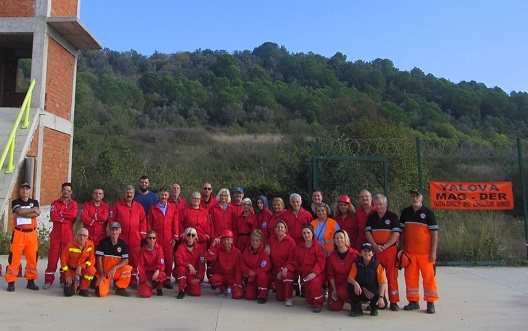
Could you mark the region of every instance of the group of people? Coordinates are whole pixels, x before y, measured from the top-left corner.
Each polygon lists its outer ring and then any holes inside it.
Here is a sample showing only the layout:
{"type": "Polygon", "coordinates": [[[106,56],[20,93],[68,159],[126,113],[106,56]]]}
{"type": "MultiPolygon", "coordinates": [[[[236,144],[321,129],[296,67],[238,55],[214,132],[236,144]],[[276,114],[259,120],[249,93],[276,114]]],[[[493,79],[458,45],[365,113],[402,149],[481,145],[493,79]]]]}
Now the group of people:
{"type": "MultiPolygon", "coordinates": [[[[346,302],[351,306],[350,317],[363,315],[362,302],[369,301],[370,315],[377,315],[379,309],[399,310],[398,255],[406,258],[405,274],[407,303],[403,310],[419,309],[419,273],[423,279],[424,299],[427,303],[427,313],[435,313],[434,303],[438,298],[435,276],[435,264],[438,239],[438,226],[433,212],[423,205],[423,193],[415,189],[410,191],[411,206],[402,211],[400,217],[387,209],[387,198],[380,193],[373,197],[369,191],[363,189],[359,195],[359,205],[356,209],[347,195],[339,196],[335,206],[333,219],[331,207],[323,202],[322,191],[316,190],[312,195],[312,203],[304,210],[301,195],[294,193],[289,196],[289,209],[281,198],[273,198],[270,211],[266,196],[259,196],[255,202],[245,197],[243,188],[235,188],[232,199],[229,189],[222,188],[214,198],[211,184],[205,182],[201,192],[192,193],[189,204],[180,196],[181,190],[179,184],[172,184],[170,189],[160,189],[157,194],[150,191],[149,177],[142,176],[137,191],[130,185],[125,186],[122,198],[111,207],[103,201],[104,193],[100,188],[94,189],[91,200],[82,206],[80,219],[83,225],[73,239],[73,230],[78,214],[78,203],[72,199],[72,183],[63,183],[60,197],[51,204],[50,219],[53,223],[43,289],[51,288],[60,259],[60,283],[65,295],[91,296],[88,288],[93,287],[97,296],[103,297],[109,293],[112,282],[117,295],[130,296],[127,288],[137,290],[140,297],[150,297],[155,291],[158,296],[163,295],[163,288],[173,289],[172,275],[178,284],[177,299],[183,299],[185,295],[200,296],[206,274],[211,288],[220,290],[220,295],[266,303],[270,289],[276,292],[276,299],[289,307],[293,305],[293,295],[303,296],[314,312],[320,312],[327,296],[328,308],[335,311],[342,310],[346,302]]],[[[26,255],[27,289],[39,290],[34,281],[38,276],[36,265],[37,248],[36,219],[40,214],[39,203],[30,197],[31,187],[25,182],[20,189],[20,198],[12,202],[15,223],[6,276],[9,292],[14,291],[22,252],[26,255]]]]}

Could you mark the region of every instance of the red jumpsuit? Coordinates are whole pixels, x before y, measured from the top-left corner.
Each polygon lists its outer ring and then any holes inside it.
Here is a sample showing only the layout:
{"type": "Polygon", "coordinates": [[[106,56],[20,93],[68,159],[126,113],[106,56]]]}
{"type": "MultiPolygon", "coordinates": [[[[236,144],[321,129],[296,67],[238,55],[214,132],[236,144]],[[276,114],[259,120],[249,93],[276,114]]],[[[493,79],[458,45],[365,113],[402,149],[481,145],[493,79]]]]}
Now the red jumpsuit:
{"type": "Polygon", "coordinates": [[[333,290],[332,286],[329,286],[328,291],[328,308],[333,311],[338,311],[342,310],[345,302],[351,303],[348,292],[348,276],[354,262],[361,256],[359,252],[352,248],[348,248],[348,251],[343,261],[340,256],[335,251],[327,257],[327,265],[326,263],[327,277],[328,281],[333,279],[335,283],[337,295],[337,300],[332,299],[333,290]]]}
{"type": "Polygon", "coordinates": [[[192,296],[201,296],[201,287],[200,283],[203,281],[205,273],[205,253],[201,247],[196,245],[192,251],[187,246],[185,241],[178,246],[175,255],[175,267],[173,271],[173,275],[178,281],[180,291],[185,291],[192,296]],[[196,271],[195,275],[191,274],[188,266],[190,263],[196,271]],[[191,281],[197,277],[200,281],[194,284],[191,281]]]}
{"type": "Polygon", "coordinates": [[[352,248],[353,248],[359,251],[361,247],[361,245],[367,242],[365,235],[365,229],[367,220],[369,216],[376,212],[376,209],[374,205],[372,206],[372,210],[367,214],[363,206],[361,204],[356,210],[356,218],[357,226],[353,227],[353,229],[357,229],[357,232],[349,233],[350,240],[352,248]]]}
{"type": "Polygon", "coordinates": [[[302,281],[302,286],[305,286],[306,303],[317,308],[322,308],[325,298],[323,286],[326,280],[325,270],[326,256],[323,247],[314,239],[310,248],[307,248],[304,243],[295,247],[293,259],[288,265],[288,270],[292,271],[297,270],[300,274],[302,281]],[[306,277],[312,272],[317,275],[311,280],[306,280],[306,277]]]}
{"type": "Polygon", "coordinates": [[[128,246],[129,254],[129,264],[132,268],[130,284],[135,286],[137,283],[137,275],[138,257],[141,243],[146,237],[147,225],[145,212],[143,206],[134,200],[130,208],[123,199],[114,204],[112,214],[110,221],[120,223],[122,230],[120,237],[128,246]]]}
{"type": "Polygon", "coordinates": [[[69,274],[74,280],[76,275],[76,270],[80,265],[82,269],[79,290],[87,290],[97,271],[95,267],[95,247],[93,241],[89,240],[86,241],[84,247],[81,248],[77,240],[73,240],[64,247],[61,256],[61,269],[67,278],[69,274]]]}
{"type": "Polygon", "coordinates": [[[183,216],[180,223],[180,239],[182,239],[182,245],[184,241],[184,232],[186,228],[192,227],[196,229],[197,233],[197,238],[196,245],[201,247],[205,255],[205,250],[207,249],[207,245],[210,239],[210,235],[211,231],[209,217],[206,209],[201,208],[201,207],[197,209],[189,205],[183,212],[183,216]]]}
{"type": "Polygon", "coordinates": [[[238,205],[235,201],[231,201],[229,204],[233,209],[235,214],[235,218],[239,216],[240,215],[242,211],[242,207],[243,207],[241,203],[239,204],[238,205]]]}
{"type": "Polygon", "coordinates": [[[147,231],[155,231],[157,235],[157,240],[156,244],[158,244],[162,247],[165,259],[164,268],[165,266],[164,272],[166,276],[165,284],[166,283],[170,284],[173,262],[173,248],[171,244],[172,239],[176,242],[179,240],[179,221],[177,208],[174,203],[168,203],[164,215],[158,203],[156,203],[149,209],[147,224],[147,231]]]}
{"type": "Polygon", "coordinates": [[[288,229],[288,233],[295,241],[297,245],[301,244],[304,242],[302,234],[302,227],[306,224],[312,223],[313,219],[311,213],[301,207],[300,213],[296,214],[292,210],[287,210],[284,216],[284,221],[285,219],[288,229]]]}
{"type": "Polygon", "coordinates": [[[239,215],[236,221],[234,229],[235,241],[236,247],[242,252],[244,252],[246,247],[250,245],[250,236],[253,230],[257,229],[258,225],[258,221],[256,215],[251,212],[247,216],[239,215]]]}
{"type": "Polygon", "coordinates": [[[187,205],[186,201],[182,198],[180,197],[176,202],[172,197],[168,197],[168,202],[174,204],[177,208],[178,216],[181,220],[181,215],[183,211],[187,206],[187,205]]]}
{"type": "Polygon", "coordinates": [[[221,237],[222,233],[226,228],[234,232],[234,225],[237,218],[236,211],[231,204],[227,204],[225,209],[217,203],[217,204],[209,208],[209,215],[211,223],[211,240],[221,237]]]}
{"type": "MultiPolygon", "coordinates": [[[[286,217],[287,210],[282,210],[281,212],[277,214],[273,213],[271,218],[268,221],[265,229],[263,229],[264,240],[264,244],[269,242],[269,238],[273,237],[274,238],[276,237],[275,228],[277,221],[282,220],[286,222],[286,217]]],[[[288,228],[288,232],[289,234],[289,230],[288,228]]]]}
{"type": "Polygon", "coordinates": [[[245,251],[244,251],[240,260],[240,265],[246,286],[245,296],[247,300],[262,299],[267,299],[268,295],[268,288],[271,278],[269,272],[271,269],[271,264],[269,256],[264,251],[264,247],[261,245],[255,254],[252,247],[248,246],[245,251]],[[248,276],[251,271],[255,273],[253,276],[248,276]]]}
{"type": "Polygon", "coordinates": [[[209,209],[218,204],[218,200],[215,197],[211,196],[209,200],[209,202],[206,202],[203,195],[202,195],[200,204],[200,208],[202,208],[208,211],[209,209]]]}
{"type": "Polygon", "coordinates": [[[287,234],[282,240],[275,238],[270,239],[269,243],[270,249],[270,256],[272,267],[272,277],[276,287],[276,295],[277,301],[284,301],[292,298],[292,294],[294,271],[289,269],[285,277],[277,278],[278,273],[282,271],[282,268],[287,268],[287,266],[293,259],[293,253],[296,247],[295,241],[287,234]]]}
{"type": "Polygon", "coordinates": [[[215,272],[209,279],[211,285],[218,287],[221,291],[225,291],[228,286],[232,288],[232,299],[239,299],[243,297],[242,278],[242,274],[240,264],[241,252],[236,247],[232,246],[231,251],[228,253],[223,244],[216,245],[211,245],[210,249],[206,252],[207,261],[215,263],[215,272]]]}
{"type": "MultiPolygon", "coordinates": [[[[342,217],[338,217],[334,218],[334,219],[342,230],[346,231],[349,236],[349,239],[353,232],[357,234],[358,232],[357,226],[358,226],[356,215],[354,215],[346,214],[344,218],[342,217]]],[[[351,240],[353,239],[350,239],[352,247],[355,249],[355,244],[357,240],[358,239],[351,240]]]]}
{"type": "MultiPolygon", "coordinates": [[[[48,264],[45,273],[45,284],[52,284],[55,278],[55,272],[57,268],[58,261],[63,248],[71,241],[73,240],[73,227],[78,215],[78,203],[70,198],[65,204],[60,198],[51,203],[50,215],[50,219],[53,223],[53,228],[50,234],[50,244],[48,254],[48,264]]],[[[60,283],[64,283],[65,279],[64,274],[61,270],[60,283]]]]}
{"type": "Polygon", "coordinates": [[[264,208],[258,215],[257,217],[258,223],[258,229],[259,229],[263,232],[264,236],[267,236],[267,228],[269,220],[272,218],[273,214],[268,208],[264,208]]]}
{"type": "MultiPolygon", "coordinates": [[[[138,296],[146,298],[152,295],[152,288],[161,289],[166,278],[165,267],[164,254],[162,246],[156,243],[151,251],[146,245],[142,247],[139,253],[138,262],[139,287],[138,296]],[[157,269],[159,268],[158,281],[154,281],[152,278],[157,269]],[[150,282],[150,285],[147,283],[150,282]]],[[[149,218],[152,210],[153,206],[149,211],[149,218]]]]}
{"type": "Polygon", "coordinates": [[[110,205],[101,200],[99,207],[95,206],[93,199],[83,205],[81,211],[81,221],[86,229],[89,231],[89,239],[93,241],[96,247],[100,241],[107,236],[106,228],[110,214],[110,205]]]}

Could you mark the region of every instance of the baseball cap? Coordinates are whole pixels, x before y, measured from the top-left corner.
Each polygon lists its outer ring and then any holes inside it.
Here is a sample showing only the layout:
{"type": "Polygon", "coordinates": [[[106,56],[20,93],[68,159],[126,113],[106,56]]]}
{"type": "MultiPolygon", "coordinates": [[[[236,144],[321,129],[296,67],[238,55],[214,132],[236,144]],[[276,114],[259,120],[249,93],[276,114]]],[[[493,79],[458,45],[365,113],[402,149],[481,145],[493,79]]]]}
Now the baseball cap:
{"type": "Polygon", "coordinates": [[[115,228],[121,228],[121,227],[120,223],[116,222],[111,222],[113,223],[110,223],[109,227],[110,229],[115,228]]]}
{"type": "Polygon", "coordinates": [[[363,245],[362,243],[361,250],[368,250],[373,251],[373,248],[371,244],[369,243],[364,243],[363,245]]]}
{"type": "Polygon", "coordinates": [[[243,188],[239,187],[237,187],[234,192],[237,193],[244,193],[244,192],[243,188]]]}
{"type": "Polygon", "coordinates": [[[410,190],[409,193],[410,194],[416,194],[422,196],[423,196],[423,195],[422,191],[416,188],[414,188],[410,190]]]}
{"type": "Polygon", "coordinates": [[[27,188],[31,189],[31,186],[26,182],[24,183],[22,183],[20,187],[21,188],[27,187],[27,188]]]}

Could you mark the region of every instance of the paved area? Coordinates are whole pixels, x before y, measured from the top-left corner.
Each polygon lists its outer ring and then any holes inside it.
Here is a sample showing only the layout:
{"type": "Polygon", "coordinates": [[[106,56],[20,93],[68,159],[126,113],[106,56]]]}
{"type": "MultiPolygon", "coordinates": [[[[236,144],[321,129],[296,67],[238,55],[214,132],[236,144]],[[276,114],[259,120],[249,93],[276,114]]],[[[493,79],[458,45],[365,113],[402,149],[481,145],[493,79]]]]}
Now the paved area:
{"type": "MultiPolygon", "coordinates": [[[[365,316],[354,318],[348,317],[348,311],[332,312],[325,308],[317,315],[304,305],[303,298],[294,298],[294,307],[288,308],[276,301],[272,293],[267,304],[260,305],[253,301],[227,299],[218,297],[217,292],[207,288],[203,289],[202,297],[186,297],[182,300],[176,300],[177,289],[164,291],[164,297],[139,298],[133,290],[131,298],[118,297],[112,294],[104,298],[75,296],[67,298],[62,295],[62,290],[56,283],[52,289],[34,292],[25,288],[26,279],[19,279],[16,284],[16,292],[7,293],[5,278],[0,278],[0,330],[92,330],[103,329],[132,330],[324,330],[349,330],[359,328],[401,330],[526,330],[528,326],[528,268],[488,267],[439,267],[437,276],[440,298],[436,305],[436,315],[425,314],[425,302],[420,302],[422,309],[418,311],[381,311],[378,317],[365,316]]],[[[39,271],[42,276],[36,282],[42,289],[45,260],[39,260],[39,271]]],[[[403,272],[400,272],[400,289],[403,294],[401,306],[405,304],[403,272]]],[[[4,273],[7,257],[0,256],[0,262],[4,273]]]]}

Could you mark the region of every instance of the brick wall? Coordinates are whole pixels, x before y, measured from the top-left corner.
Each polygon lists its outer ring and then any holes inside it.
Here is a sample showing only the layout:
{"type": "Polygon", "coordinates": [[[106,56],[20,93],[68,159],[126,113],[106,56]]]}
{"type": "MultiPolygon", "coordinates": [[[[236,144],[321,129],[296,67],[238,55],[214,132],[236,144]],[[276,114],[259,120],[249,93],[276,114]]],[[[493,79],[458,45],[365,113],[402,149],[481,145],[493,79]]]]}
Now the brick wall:
{"type": "Polygon", "coordinates": [[[34,134],[28,151],[26,155],[28,157],[37,157],[38,155],[38,149],[39,131],[37,127],[34,134]]]}
{"type": "Polygon", "coordinates": [[[72,99],[74,76],[75,57],[54,40],[51,37],[49,40],[46,89],[46,111],[68,120],[72,120],[72,99]]]}
{"type": "Polygon", "coordinates": [[[76,17],[77,15],[78,4],[78,0],[53,0],[52,3],[51,12],[50,16],[53,17],[76,17]]]}
{"type": "Polygon", "coordinates": [[[70,148],[70,141],[71,137],[68,135],[49,128],[44,128],[43,147],[42,163],[41,186],[40,205],[48,205],[60,196],[61,184],[68,181],[70,148]]]}
{"type": "Polygon", "coordinates": [[[32,17],[35,15],[34,11],[35,1],[37,0],[0,0],[0,17],[32,17]]]}

